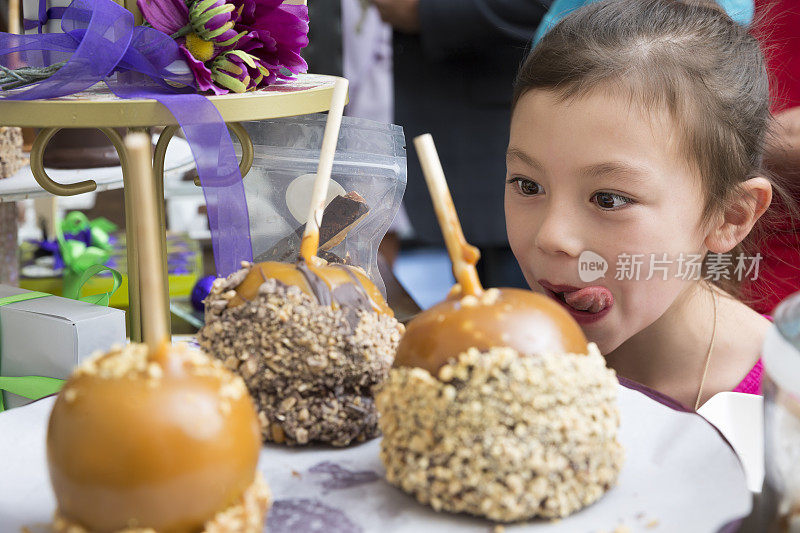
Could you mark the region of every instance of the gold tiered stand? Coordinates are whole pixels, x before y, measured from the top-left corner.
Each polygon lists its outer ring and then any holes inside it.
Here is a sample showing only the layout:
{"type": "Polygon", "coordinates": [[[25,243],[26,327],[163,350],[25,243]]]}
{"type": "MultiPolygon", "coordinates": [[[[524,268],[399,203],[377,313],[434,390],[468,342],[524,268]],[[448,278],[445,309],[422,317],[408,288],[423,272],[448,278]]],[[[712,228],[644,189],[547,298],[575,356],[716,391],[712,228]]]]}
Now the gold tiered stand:
{"type": "MultiPolygon", "coordinates": [[[[141,314],[140,278],[137,257],[135,230],[140,202],[131,186],[130,162],[122,137],[114,128],[122,128],[147,130],[153,127],[165,127],[156,144],[153,160],[154,177],[158,194],[164,197],[163,171],[167,145],[179,127],[170,112],[155,100],[145,99],[128,100],[117,98],[101,83],[85,92],[49,100],[16,101],[0,100],[0,126],[12,126],[41,128],[32,146],[30,162],[32,173],[40,186],[53,195],[69,196],[96,190],[96,182],[89,180],[72,184],[57,183],[48,176],[43,166],[43,154],[49,142],[58,131],[65,128],[96,128],[103,132],[114,145],[119,156],[123,175],[126,219],[129,304],[129,331],[131,340],[141,342],[143,338],[141,314]]],[[[315,113],[328,110],[336,77],[310,74],[296,76],[296,80],[271,86],[257,91],[208,97],[242,146],[241,172],[244,178],[253,162],[253,144],[240,122],[315,113]]],[[[162,229],[162,262],[166,277],[165,215],[163,203],[159,197],[159,222],[162,229]]]]}

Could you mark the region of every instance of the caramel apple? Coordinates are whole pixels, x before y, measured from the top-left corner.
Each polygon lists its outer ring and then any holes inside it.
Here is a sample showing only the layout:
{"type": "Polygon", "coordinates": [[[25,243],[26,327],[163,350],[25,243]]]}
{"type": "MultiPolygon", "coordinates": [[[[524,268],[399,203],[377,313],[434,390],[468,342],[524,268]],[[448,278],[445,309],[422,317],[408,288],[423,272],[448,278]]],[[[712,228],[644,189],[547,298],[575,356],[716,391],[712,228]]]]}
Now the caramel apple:
{"type": "Polygon", "coordinates": [[[206,301],[205,325],[198,334],[198,343],[243,377],[257,405],[264,441],[294,445],[318,442],[341,446],[375,437],[378,431],[372,388],[386,378],[403,329],[394,317],[380,292],[360,269],[347,265],[329,264],[317,256],[322,222],[339,126],[346,96],[346,80],[336,83],[324,135],[319,165],[297,263],[264,262],[256,264],[244,263],[241,270],[215,282],[206,301]]]}
{"type": "Polygon", "coordinates": [[[346,266],[326,264],[315,256],[311,262],[245,264],[243,269],[227,278],[217,280],[206,300],[206,324],[198,334],[198,343],[244,378],[257,405],[264,441],[294,445],[319,442],[342,446],[377,436],[378,430],[372,387],[385,379],[404,328],[394,317],[377,288],[360,270],[346,266]]]}
{"type": "Polygon", "coordinates": [[[544,296],[522,289],[488,289],[478,296],[457,294],[419,314],[410,322],[398,348],[394,363],[395,367],[416,367],[423,368],[435,376],[443,365],[471,348],[484,352],[493,347],[510,347],[522,354],[553,353],[587,353],[587,341],[581,329],[571,316],[561,306],[544,296]]]}
{"type": "Polygon", "coordinates": [[[473,514],[503,523],[538,517],[561,518],[597,500],[616,482],[624,453],[617,439],[619,416],[616,403],[618,382],[594,343],[588,343],[578,324],[560,305],[544,296],[518,289],[482,289],[475,266],[479,253],[465,241],[430,135],[414,139],[458,282],[448,299],[412,319],[400,344],[392,370],[375,395],[383,436],[380,453],[388,481],[436,510],[473,514]]]}
{"type": "Polygon", "coordinates": [[[160,260],[155,188],[150,165],[150,140],[147,134],[135,133],[126,137],[132,181],[132,201],[142,209],[142,218],[136,226],[136,239],[140,247],[141,291],[143,310],[141,327],[145,344],[132,344],[89,359],[75,370],[56,399],[48,424],[47,453],[51,481],[58,505],[53,526],[57,533],[261,533],[269,503],[269,490],[256,469],[260,449],[259,424],[256,411],[242,379],[225,369],[221,363],[185,345],[170,345],[165,295],[167,287],[160,260]]]}
{"type": "Polygon", "coordinates": [[[237,509],[242,522],[255,522],[260,532],[269,496],[264,482],[255,474],[260,448],[259,425],[256,412],[242,380],[205,355],[186,346],[165,344],[155,358],[148,358],[147,346],[132,344],[88,361],[74,372],[57,399],[50,418],[47,437],[48,465],[62,523],[78,525],[92,532],[115,532],[134,527],[147,527],[159,532],[198,532],[226,510],[237,509]]]}

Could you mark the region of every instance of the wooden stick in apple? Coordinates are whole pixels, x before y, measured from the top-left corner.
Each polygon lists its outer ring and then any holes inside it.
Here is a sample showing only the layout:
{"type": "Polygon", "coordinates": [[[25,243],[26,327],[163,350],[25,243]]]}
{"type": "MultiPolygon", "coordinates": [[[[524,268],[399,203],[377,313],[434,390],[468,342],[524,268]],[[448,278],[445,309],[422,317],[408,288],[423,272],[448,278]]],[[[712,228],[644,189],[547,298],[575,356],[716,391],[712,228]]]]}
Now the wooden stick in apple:
{"type": "Polygon", "coordinates": [[[438,220],[442,230],[448,252],[452,262],[454,276],[461,287],[462,295],[480,295],[483,291],[475,266],[480,256],[478,249],[467,243],[462,230],[445,177],[431,134],[425,134],[414,138],[414,144],[418,154],[428,188],[431,195],[438,220]]]}

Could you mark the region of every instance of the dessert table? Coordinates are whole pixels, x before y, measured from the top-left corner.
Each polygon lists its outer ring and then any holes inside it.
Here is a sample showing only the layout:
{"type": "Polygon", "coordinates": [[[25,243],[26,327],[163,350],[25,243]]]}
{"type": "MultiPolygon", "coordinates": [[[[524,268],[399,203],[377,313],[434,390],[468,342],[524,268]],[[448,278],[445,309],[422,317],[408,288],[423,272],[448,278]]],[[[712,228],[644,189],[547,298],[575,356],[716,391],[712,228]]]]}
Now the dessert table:
{"type": "MultiPolygon", "coordinates": [[[[53,179],[44,168],[43,155],[49,142],[58,131],[65,128],[96,128],[105,134],[113,144],[120,158],[125,192],[125,217],[127,226],[129,293],[129,330],[132,341],[142,341],[142,328],[137,245],[134,233],[139,203],[130,186],[131,178],[128,158],[122,137],[115,128],[146,130],[153,127],[165,126],[156,145],[152,163],[156,189],[163,198],[165,160],[168,144],[178,128],[172,114],[154,99],[120,99],[101,83],[87,90],[73,95],[43,100],[0,100],[0,126],[11,126],[40,128],[32,147],[30,158],[30,169],[38,185],[48,193],[58,196],[69,196],[97,190],[99,184],[93,180],[86,180],[76,183],[62,183],[53,179]]],[[[246,132],[239,122],[246,120],[258,120],[314,113],[328,110],[336,77],[301,73],[292,81],[278,83],[256,91],[213,96],[209,98],[241,145],[242,153],[240,168],[243,178],[248,173],[253,160],[253,145],[246,132]]],[[[166,230],[163,202],[158,201],[160,226],[166,230]]],[[[162,237],[162,266],[166,276],[166,243],[162,237]]],[[[164,301],[168,303],[168,294],[163,294],[164,301]]]]}
{"type": "MultiPolygon", "coordinates": [[[[637,391],[620,386],[621,427],[619,437],[627,456],[617,485],[596,503],[563,520],[539,520],[504,526],[507,532],[581,533],[618,531],[641,532],[735,532],[740,519],[750,513],[751,497],[738,457],[713,426],[696,414],[674,410],[637,391]]],[[[496,524],[470,516],[437,513],[384,481],[384,470],[379,458],[380,438],[345,449],[322,447],[291,448],[274,445],[262,447],[259,466],[271,488],[274,500],[265,531],[345,533],[367,531],[415,532],[423,530],[440,532],[491,531],[496,524]]],[[[0,414],[0,524],[10,533],[26,527],[33,533],[45,533],[56,504],[48,480],[45,446],[46,424],[54,398],[49,398],[0,414]]]]}

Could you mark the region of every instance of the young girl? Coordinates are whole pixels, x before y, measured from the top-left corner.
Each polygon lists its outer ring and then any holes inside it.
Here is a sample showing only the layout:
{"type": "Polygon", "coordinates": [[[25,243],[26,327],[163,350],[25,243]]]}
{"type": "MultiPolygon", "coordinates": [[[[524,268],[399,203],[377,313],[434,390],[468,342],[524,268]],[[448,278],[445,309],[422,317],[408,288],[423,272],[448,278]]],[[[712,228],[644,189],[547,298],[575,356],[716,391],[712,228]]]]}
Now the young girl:
{"type": "Polygon", "coordinates": [[[658,390],[694,409],[720,391],[759,392],[760,383],[760,349],[770,322],[736,298],[738,282],[757,274],[757,255],[745,252],[751,231],[772,201],[773,185],[760,166],[770,118],[767,74],[758,41],[711,2],[668,0],[614,0],[597,2],[571,13],[544,36],[523,64],[516,80],[507,162],[505,206],[509,242],[530,286],[560,302],[576,319],[619,375],[658,390]]]}

